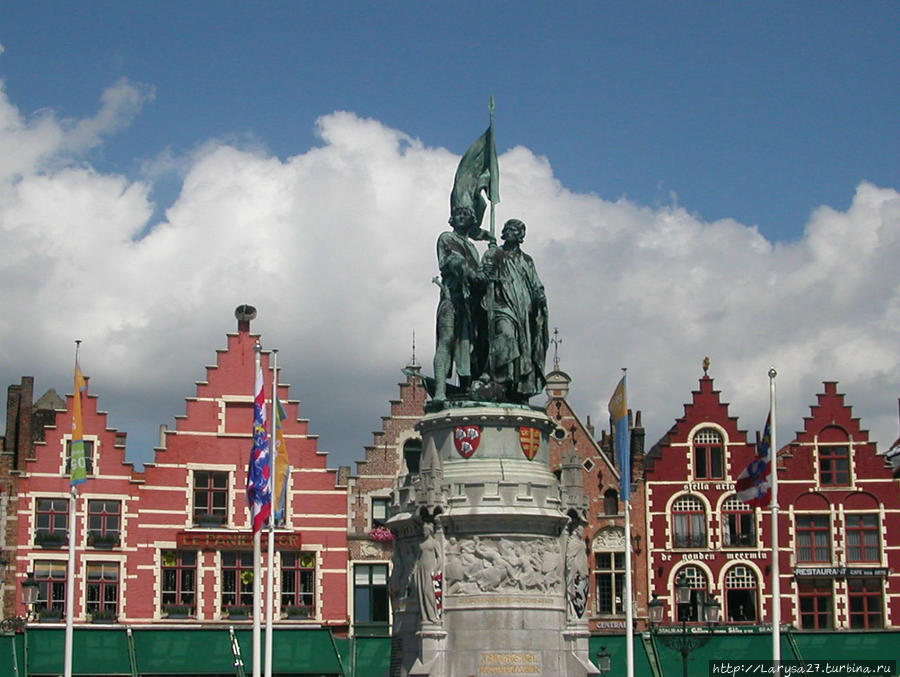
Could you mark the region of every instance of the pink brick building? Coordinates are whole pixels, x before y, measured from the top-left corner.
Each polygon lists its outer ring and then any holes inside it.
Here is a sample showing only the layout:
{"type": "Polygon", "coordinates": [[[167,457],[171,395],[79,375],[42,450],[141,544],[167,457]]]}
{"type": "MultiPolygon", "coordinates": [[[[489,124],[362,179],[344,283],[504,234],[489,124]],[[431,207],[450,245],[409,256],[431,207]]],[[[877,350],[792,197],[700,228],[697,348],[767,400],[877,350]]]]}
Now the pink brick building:
{"type": "MultiPolygon", "coordinates": [[[[17,499],[15,525],[17,549],[8,582],[18,588],[30,572],[41,586],[37,610],[45,620],[64,608],[67,595],[74,594],[76,622],[103,619],[143,623],[240,621],[252,602],[252,540],[244,490],[251,437],[254,348],[259,337],[250,333],[249,320],[241,320],[210,368],[172,430],[163,430],[153,459],[140,474],[124,460],[125,435],[107,427],[107,414],[98,409],[98,395],[86,393],[83,414],[86,446],[90,455],[88,479],[78,490],[74,530],[68,523],[69,488],[67,458],[72,418],[72,394],[29,458],[24,458],[16,475],[17,499]],[[68,537],[76,538],[76,589],[67,591],[65,573],[68,537]]],[[[289,399],[288,385],[278,384],[278,393],[287,414],[283,423],[290,464],[285,521],[275,531],[275,595],[278,621],[287,624],[322,624],[341,634],[347,630],[349,615],[347,576],[347,499],[336,470],[329,470],[306,421],[298,418],[298,403],[289,399]]],[[[272,390],[271,352],[261,352],[268,406],[272,390]]],[[[16,601],[16,613],[25,613],[20,601],[16,601]]]]}

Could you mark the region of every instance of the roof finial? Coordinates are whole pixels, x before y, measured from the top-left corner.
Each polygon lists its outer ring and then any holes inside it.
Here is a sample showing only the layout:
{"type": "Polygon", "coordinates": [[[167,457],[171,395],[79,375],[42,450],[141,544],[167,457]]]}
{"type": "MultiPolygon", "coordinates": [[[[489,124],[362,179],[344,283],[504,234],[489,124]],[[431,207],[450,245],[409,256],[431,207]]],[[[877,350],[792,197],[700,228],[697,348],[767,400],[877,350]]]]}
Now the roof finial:
{"type": "Polygon", "coordinates": [[[553,337],[550,342],[554,345],[554,371],[559,371],[559,357],[558,350],[559,346],[562,342],[562,340],[559,336],[559,332],[558,328],[554,328],[553,333],[553,337]]]}
{"type": "Polygon", "coordinates": [[[416,359],[416,340],[415,329],[412,332],[412,353],[411,362],[410,366],[419,366],[416,359]]]}
{"type": "Polygon", "coordinates": [[[710,364],[710,360],[708,356],[704,358],[702,364],[703,371],[705,377],[707,374],[707,372],[710,364]]]}

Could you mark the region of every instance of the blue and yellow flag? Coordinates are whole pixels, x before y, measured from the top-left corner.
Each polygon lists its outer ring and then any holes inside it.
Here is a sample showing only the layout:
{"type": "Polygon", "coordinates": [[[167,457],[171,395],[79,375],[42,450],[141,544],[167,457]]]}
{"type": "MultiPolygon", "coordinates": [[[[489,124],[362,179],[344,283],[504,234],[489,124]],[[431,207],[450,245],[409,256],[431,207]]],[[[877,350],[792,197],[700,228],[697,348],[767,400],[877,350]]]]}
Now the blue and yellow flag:
{"type": "Polygon", "coordinates": [[[83,428],[82,403],[83,394],[86,390],[86,383],[76,359],[74,377],[72,432],[70,444],[70,485],[77,485],[85,482],[87,477],[83,428]]]}
{"type": "Polygon", "coordinates": [[[274,488],[275,506],[275,518],[279,521],[283,520],[286,500],[287,478],[289,471],[288,457],[283,432],[282,421],[286,414],[280,401],[276,399],[276,405],[274,409],[274,417],[275,439],[274,474],[275,484],[274,488]]]}
{"type": "Polygon", "coordinates": [[[614,428],[614,441],[616,462],[620,475],[620,498],[625,501],[630,500],[631,486],[630,451],[630,438],[628,426],[628,412],[626,390],[626,378],[624,374],[609,402],[608,408],[614,428]]]}

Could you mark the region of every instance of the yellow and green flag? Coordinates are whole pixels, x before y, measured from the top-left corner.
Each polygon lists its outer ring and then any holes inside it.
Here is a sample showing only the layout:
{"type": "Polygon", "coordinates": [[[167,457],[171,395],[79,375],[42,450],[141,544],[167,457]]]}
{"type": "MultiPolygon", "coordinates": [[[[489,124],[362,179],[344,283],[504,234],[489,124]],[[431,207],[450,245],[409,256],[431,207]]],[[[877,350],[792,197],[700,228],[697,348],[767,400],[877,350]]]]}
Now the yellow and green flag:
{"type": "Polygon", "coordinates": [[[288,457],[284,437],[282,421],[286,414],[280,400],[276,400],[274,411],[274,421],[275,437],[274,450],[274,480],[275,518],[279,521],[283,520],[287,487],[287,478],[289,471],[288,457]]]}

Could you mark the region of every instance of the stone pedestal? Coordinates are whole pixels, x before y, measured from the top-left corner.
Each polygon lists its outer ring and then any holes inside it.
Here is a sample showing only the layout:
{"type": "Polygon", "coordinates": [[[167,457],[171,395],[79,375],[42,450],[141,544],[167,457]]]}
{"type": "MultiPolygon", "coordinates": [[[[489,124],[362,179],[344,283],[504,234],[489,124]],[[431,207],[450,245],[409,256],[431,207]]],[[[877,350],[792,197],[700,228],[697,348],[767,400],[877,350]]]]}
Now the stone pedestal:
{"type": "Polygon", "coordinates": [[[424,440],[420,474],[395,494],[394,514],[388,524],[398,533],[391,584],[394,613],[392,675],[407,676],[567,675],[572,677],[598,674],[587,655],[587,625],[566,601],[568,525],[577,523],[580,497],[567,497],[549,466],[548,437],[556,426],[542,411],[516,406],[468,406],[427,414],[417,426],[424,440]],[[436,597],[437,612],[423,591],[436,597]]]}

